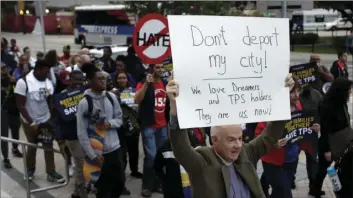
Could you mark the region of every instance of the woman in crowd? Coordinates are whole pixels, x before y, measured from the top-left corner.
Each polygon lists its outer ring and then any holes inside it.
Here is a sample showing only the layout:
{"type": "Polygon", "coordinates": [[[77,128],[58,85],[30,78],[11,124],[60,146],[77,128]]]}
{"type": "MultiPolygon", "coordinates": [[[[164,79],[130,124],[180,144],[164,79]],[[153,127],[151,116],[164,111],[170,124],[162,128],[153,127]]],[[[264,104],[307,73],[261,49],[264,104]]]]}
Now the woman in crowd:
{"type": "Polygon", "coordinates": [[[137,113],[137,106],[134,101],[135,93],[136,93],[135,89],[131,87],[130,83],[128,80],[128,75],[125,73],[119,73],[115,82],[115,89],[112,90],[119,96],[119,101],[120,101],[124,117],[124,123],[122,127],[121,134],[122,135],[121,139],[123,143],[126,143],[125,156],[125,162],[127,161],[126,156],[128,152],[129,159],[129,163],[132,177],[141,178],[142,174],[138,170],[138,164],[139,148],[138,146],[139,142],[140,130],[138,122],[137,113]]]}
{"type": "MultiPolygon", "coordinates": [[[[131,176],[138,178],[142,178],[142,174],[138,170],[139,146],[140,127],[138,123],[137,106],[134,101],[134,97],[136,92],[134,88],[131,87],[128,77],[127,73],[122,72],[117,74],[117,76],[114,80],[114,88],[111,90],[118,96],[121,107],[123,114],[123,124],[119,132],[119,136],[123,151],[123,155],[125,170],[127,165],[128,160],[131,172],[131,176]],[[129,158],[129,160],[126,159],[129,158]]],[[[122,194],[128,195],[131,193],[125,188],[122,194]]]]}
{"type": "Polygon", "coordinates": [[[17,80],[21,78],[27,74],[32,68],[32,67],[29,63],[29,57],[26,55],[21,55],[19,58],[19,67],[18,67],[13,71],[13,75],[16,79],[17,80]]]}
{"type": "MultiPolygon", "coordinates": [[[[261,178],[261,181],[265,194],[268,195],[268,186],[271,185],[272,189],[272,193],[270,197],[291,197],[291,187],[295,186],[294,180],[294,176],[296,171],[298,158],[299,148],[298,144],[286,144],[287,140],[284,138],[278,141],[277,148],[275,148],[268,154],[261,158],[263,162],[264,172],[261,178]]],[[[300,83],[296,82],[294,87],[290,93],[290,99],[291,111],[314,110],[313,107],[317,106],[321,98],[321,96],[319,92],[315,90],[309,95],[303,96],[301,90],[300,83]]],[[[259,123],[255,131],[256,136],[260,134],[266,126],[266,123],[259,123]]],[[[313,131],[318,132],[320,129],[320,125],[315,121],[312,127],[313,131]]]]}
{"type": "Polygon", "coordinates": [[[286,150],[285,160],[284,167],[290,180],[292,189],[296,189],[295,180],[295,176],[298,163],[300,150],[304,151],[306,155],[306,161],[307,171],[309,182],[309,193],[311,196],[313,189],[313,185],[316,172],[317,168],[316,169],[317,143],[318,133],[320,130],[318,112],[317,108],[322,99],[321,93],[312,87],[306,86],[299,92],[295,91],[291,93],[291,102],[293,107],[294,105],[296,111],[300,111],[304,110],[304,112],[310,112],[314,114],[314,123],[311,127],[314,133],[312,139],[305,139],[301,140],[296,144],[287,145],[286,150]]]}
{"type": "Polygon", "coordinates": [[[342,185],[342,189],[338,193],[338,197],[353,197],[353,184],[352,180],[353,176],[353,133],[351,129],[350,118],[347,103],[352,90],[351,89],[353,82],[344,77],[335,79],[325,96],[322,102],[319,106],[319,111],[321,126],[321,135],[319,139],[319,169],[316,177],[315,186],[316,197],[320,197],[320,191],[322,187],[322,184],[327,172],[327,168],[331,165],[332,160],[336,160],[336,166],[338,170],[338,175],[342,185]]]}
{"type": "Polygon", "coordinates": [[[129,83],[131,87],[135,88],[137,83],[136,82],[132,75],[127,72],[126,70],[126,66],[125,62],[126,60],[125,56],[121,55],[118,55],[116,59],[116,71],[111,74],[111,78],[115,83],[117,80],[117,75],[121,73],[125,73],[127,76],[129,83]]]}

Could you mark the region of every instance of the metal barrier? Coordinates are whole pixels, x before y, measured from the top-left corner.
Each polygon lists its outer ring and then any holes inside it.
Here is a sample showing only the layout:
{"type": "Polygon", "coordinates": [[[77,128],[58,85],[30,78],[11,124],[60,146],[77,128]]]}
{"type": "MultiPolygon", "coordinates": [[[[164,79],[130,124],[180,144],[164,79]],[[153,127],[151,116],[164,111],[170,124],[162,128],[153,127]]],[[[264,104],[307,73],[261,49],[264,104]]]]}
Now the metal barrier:
{"type": "MultiPolygon", "coordinates": [[[[31,147],[39,148],[45,150],[50,150],[42,146],[23,141],[13,139],[1,136],[1,141],[4,141],[14,143],[21,145],[23,153],[24,174],[24,175],[26,182],[27,198],[31,198],[31,194],[35,193],[49,190],[63,187],[69,184],[70,179],[69,174],[69,168],[68,161],[66,157],[67,156],[63,156],[65,160],[65,182],[61,184],[58,184],[41,188],[31,190],[30,187],[30,182],[28,176],[28,171],[26,157],[27,153],[26,148],[26,146],[31,147]]],[[[53,148],[54,149],[49,149],[51,150],[55,153],[63,154],[58,150],[53,148]]]]}

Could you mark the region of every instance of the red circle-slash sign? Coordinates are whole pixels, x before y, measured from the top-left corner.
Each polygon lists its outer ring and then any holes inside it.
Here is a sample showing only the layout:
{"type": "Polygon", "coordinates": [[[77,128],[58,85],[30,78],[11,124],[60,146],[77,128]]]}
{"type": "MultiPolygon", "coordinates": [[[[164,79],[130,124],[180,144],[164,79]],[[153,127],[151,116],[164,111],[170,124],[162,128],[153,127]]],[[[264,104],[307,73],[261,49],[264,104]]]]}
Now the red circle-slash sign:
{"type": "Polygon", "coordinates": [[[168,26],[168,22],[167,18],[160,14],[155,13],[151,14],[148,14],[141,18],[137,23],[134,30],[133,39],[133,46],[136,53],[143,63],[148,64],[157,64],[161,63],[168,58],[171,54],[170,44],[170,40],[168,26]]]}

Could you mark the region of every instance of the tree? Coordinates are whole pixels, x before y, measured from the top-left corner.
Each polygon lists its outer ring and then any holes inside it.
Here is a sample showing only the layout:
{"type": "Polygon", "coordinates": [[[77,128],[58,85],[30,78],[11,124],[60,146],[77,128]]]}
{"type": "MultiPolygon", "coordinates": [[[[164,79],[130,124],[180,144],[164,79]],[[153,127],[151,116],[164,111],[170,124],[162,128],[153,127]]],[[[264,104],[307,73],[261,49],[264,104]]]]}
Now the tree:
{"type": "Polygon", "coordinates": [[[140,17],[146,14],[155,12],[167,15],[168,14],[180,15],[185,13],[186,14],[191,14],[198,15],[196,14],[209,15],[229,15],[230,10],[234,9],[242,11],[247,4],[247,1],[238,1],[234,2],[228,1],[164,1],[160,2],[156,1],[127,1],[123,3],[128,7],[128,11],[135,13],[140,17]]]}
{"type": "Polygon", "coordinates": [[[353,25],[353,3],[350,1],[317,1],[319,2],[315,2],[318,7],[321,7],[327,9],[332,9],[336,10],[341,13],[343,19],[344,18],[348,20],[346,21],[350,21],[353,25]],[[350,10],[350,12],[347,12],[347,10],[350,10]]]}

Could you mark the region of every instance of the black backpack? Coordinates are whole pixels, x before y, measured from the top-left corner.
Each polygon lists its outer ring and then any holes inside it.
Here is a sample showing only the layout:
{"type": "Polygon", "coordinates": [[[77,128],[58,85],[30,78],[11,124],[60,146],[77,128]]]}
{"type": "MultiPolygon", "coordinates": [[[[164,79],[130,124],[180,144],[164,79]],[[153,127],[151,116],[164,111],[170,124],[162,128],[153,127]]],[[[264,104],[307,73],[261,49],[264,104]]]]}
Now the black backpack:
{"type": "MultiPolygon", "coordinates": [[[[88,95],[84,95],[85,99],[87,100],[88,106],[88,110],[87,115],[88,117],[92,117],[93,105],[93,101],[92,97],[88,95]]],[[[114,109],[114,102],[112,96],[107,92],[106,91],[106,95],[108,99],[113,107],[114,109]]]]}

